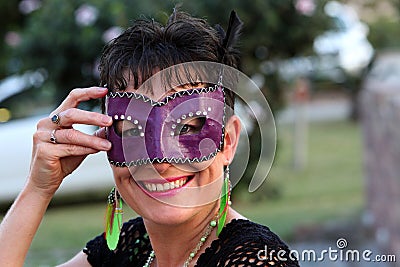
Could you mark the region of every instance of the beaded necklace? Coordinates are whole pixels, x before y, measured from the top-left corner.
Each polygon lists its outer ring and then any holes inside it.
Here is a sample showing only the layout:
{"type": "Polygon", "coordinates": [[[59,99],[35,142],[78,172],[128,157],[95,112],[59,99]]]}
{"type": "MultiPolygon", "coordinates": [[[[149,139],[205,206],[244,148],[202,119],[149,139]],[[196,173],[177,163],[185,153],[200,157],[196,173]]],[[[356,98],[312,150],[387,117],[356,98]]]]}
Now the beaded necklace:
{"type": "MultiPolygon", "coordinates": [[[[211,233],[213,229],[214,228],[215,228],[217,224],[216,220],[212,220],[208,225],[204,233],[200,239],[196,246],[189,255],[189,256],[184,263],[183,267],[188,267],[190,262],[194,258],[205,242],[211,233]]],[[[150,267],[155,257],[155,253],[154,250],[152,250],[144,266],[142,267],[150,267]]]]}

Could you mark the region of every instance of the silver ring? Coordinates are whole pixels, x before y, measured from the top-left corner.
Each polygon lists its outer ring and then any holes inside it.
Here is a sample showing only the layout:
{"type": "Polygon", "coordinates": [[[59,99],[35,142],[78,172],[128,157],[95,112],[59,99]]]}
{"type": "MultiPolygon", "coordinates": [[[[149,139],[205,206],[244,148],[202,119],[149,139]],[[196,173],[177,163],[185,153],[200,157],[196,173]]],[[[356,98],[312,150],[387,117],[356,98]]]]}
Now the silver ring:
{"type": "Polygon", "coordinates": [[[57,114],[56,114],[51,117],[51,121],[59,126],[60,126],[60,116],[57,114]]]}
{"type": "Polygon", "coordinates": [[[55,129],[51,131],[50,136],[50,142],[52,142],[54,144],[58,144],[57,141],[56,136],[55,138],[55,133],[57,129],[55,129]]]}

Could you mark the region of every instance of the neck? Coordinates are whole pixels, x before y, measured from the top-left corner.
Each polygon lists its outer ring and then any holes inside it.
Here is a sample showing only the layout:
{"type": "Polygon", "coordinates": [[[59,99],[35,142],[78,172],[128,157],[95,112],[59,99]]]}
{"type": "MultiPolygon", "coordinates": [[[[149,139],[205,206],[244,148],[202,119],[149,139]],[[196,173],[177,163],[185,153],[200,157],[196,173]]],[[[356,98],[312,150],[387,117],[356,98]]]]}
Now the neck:
{"type": "MultiPolygon", "coordinates": [[[[188,258],[190,254],[199,242],[202,235],[211,221],[214,220],[217,213],[217,206],[213,205],[211,209],[206,212],[201,211],[190,219],[177,225],[163,225],[144,219],[145,226],[150,238],[151,244],[156,256],[155,259],[157,266],[182,266],[183,264],[188,258]]],[[[196,262],[197,258],[212,241],[216,239],[215,228],[192,261],[192,262],[196,262]]]]}

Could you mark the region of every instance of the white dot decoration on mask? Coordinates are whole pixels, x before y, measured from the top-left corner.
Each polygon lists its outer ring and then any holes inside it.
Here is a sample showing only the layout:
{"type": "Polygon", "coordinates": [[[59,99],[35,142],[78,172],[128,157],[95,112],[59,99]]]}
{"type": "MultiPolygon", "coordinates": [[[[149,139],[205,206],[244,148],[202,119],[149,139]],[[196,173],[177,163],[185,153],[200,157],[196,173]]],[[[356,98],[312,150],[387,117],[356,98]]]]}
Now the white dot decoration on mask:
{"type": "MultiPolygon", "coordinates": [[[[118,115],[117,113],[115,116],[114,114],[114,119],[117,120],[125,120],[125,119],[134,123],[134,124],[138,126],[136,127],[140,130],[144,129],[143,128],[143,126],[139,124],[139,121],[135,119],[132,121],[132,117],[130,116],[126,116],[126,118],[124,114],[118,115]]],[[[140,137],[144,137],[144,133],[145,132],[141,131],[139,134],[140,137]]]]}
{"type": "MultiPolygon", "coordinates": [[[[204,115],[204,116],[208,115],[208,111],[211,111],[211,107],[209,107],[208,106],[207,111],[206,110],[203,111],[199,110],[194,113],[192,112],[187,113],[189,114],[184,114],[179,118],[176,121],[172,120],[172,121],[179,124],[180,123],[187,118],[191,118],[192,117],[196,114],[197,116],[204,115]]],[[[172,129],[176,129],[177,127],[177,125],[176,124],[172,124],[171,127],[172,129]]],[[[172,136],[176,135],[175,134],[173,130],[170,134],[172,136]]],[[[139,129],[141,129],[140,127],[139,129]]]]}

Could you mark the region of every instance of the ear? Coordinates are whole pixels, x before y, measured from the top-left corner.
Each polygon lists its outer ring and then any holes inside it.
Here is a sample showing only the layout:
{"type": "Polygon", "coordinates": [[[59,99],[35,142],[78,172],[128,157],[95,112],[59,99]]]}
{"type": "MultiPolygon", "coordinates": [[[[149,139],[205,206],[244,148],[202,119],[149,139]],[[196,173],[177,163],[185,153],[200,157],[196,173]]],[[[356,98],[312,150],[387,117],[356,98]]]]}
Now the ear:
{"type": "Polygon", "coordinates": [[[229,119],[225,126],[224,145],[222,153],[224,157],[224,165],[229,165],[232,161],[234,157],[237,147],[240,135],[241,127],[241,123],[239,118],[235,115],[234,115],[229,118],[229,119]]]}

